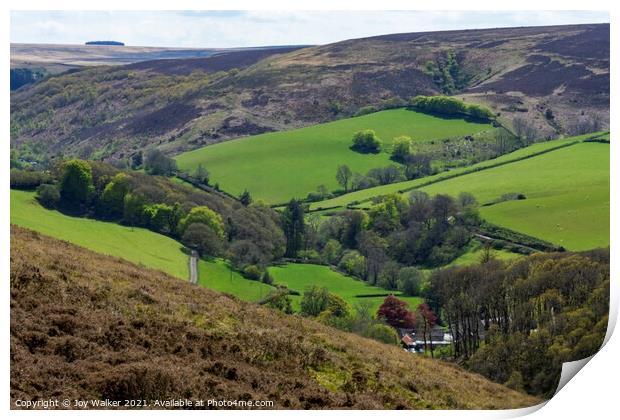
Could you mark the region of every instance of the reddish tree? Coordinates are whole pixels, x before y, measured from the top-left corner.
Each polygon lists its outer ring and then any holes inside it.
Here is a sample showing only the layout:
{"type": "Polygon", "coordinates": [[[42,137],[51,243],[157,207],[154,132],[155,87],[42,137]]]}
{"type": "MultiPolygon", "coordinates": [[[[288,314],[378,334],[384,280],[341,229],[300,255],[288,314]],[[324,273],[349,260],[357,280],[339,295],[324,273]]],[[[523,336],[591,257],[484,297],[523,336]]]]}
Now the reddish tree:
{"type": "Polygon", "coordinates": [[[389,295],[377,311],[377,317],[385,320],[390,325],[397,328],[412,328],[415,324],[415,318],[413,313],[409,311],[407,303],[397,298],[393,295],[389,295]]]}
{"type": "MultiPolygon", "coordinates": [[[[426,303],[422,303],[417,307],[416,316],[418,327],[418,331],[421,330],[424,338],[424,345],[425,351],[427,348],[427,337],[430,336],[432,329],[436,324],[437,320],[437,317],[431,309],[426,303]]],[[[430,348],[431,352],[431,357],[434,357],[434,349],[432,343],[432,337],[431,342],[430,348]]]]}

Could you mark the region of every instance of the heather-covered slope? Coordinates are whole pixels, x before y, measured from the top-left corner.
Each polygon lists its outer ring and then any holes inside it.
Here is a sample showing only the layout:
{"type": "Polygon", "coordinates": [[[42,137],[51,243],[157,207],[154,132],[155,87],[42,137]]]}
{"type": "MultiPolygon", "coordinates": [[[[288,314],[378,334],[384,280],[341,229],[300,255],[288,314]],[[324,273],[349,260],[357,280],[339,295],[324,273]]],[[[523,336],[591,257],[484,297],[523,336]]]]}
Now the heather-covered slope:
{"type": "Polygon", "coordinates": [[[538,403],[537,399],[511,390],[449,364],[413,356],[394,346],[389,346],[332,329],[306,319],[286,315],[200,288],[158,272],[138,267],[119,259],[108,257],[16,227],[11,227],[11,399],[75,398],[144,399],[148,400],[173,398],[210,399],[273,400],[276,408],[501,408],[529,406],[538,403]]]}
{"type": "Polygon", "coordinates": [[[518,117],[530,124],[539,138],[560,133],[576,133],[593,117],[599,126],[589,131],[608,127],[609,120],[609,24],[599,24],[398,34],[351,40],[269,56],[256,62],[216,63],[211,59],[170,61],[121,67],[99,67],[57,76],[14,93],[12,99],[12,145],[17,148],[37,147],[46,152],[95,157],[126,157],[136,150],[156,146],[172,154],[232,138],[304,126],[350,116],[369,105],[379,108],[397,106],[414,95],[448,94],[490,106],[499,116],[501,122],[510,127],[518,117]]]}

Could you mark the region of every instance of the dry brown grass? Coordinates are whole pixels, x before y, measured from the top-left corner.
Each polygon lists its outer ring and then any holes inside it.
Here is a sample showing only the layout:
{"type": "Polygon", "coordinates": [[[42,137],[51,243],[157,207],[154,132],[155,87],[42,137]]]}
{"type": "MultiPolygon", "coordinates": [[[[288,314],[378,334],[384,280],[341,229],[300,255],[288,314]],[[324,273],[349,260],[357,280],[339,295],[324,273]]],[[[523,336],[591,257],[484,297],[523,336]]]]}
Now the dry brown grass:
{"type": "Polygon", "coordinates": [[[539,402],[536,398],[518,393],[449,364],[417,357],[399,349],[335,330],[306,319],[286,315],[198,287],[163,274],[43,236],[31,231],[11,226],[11,399],[75,398],[146,399],[186,398],[199,399],[273,399],[276,408],[508,408],[528,406],[539,402]]]}

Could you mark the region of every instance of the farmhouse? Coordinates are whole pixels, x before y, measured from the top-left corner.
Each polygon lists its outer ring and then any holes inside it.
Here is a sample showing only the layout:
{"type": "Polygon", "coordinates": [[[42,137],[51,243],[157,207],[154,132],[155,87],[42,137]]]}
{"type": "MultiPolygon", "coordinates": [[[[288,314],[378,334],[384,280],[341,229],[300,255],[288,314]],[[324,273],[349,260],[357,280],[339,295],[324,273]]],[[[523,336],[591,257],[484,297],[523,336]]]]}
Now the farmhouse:
{"type": "MultiPolygon", "coordinates": [[[[414,353],[420,353],[424,352],[425,339],[422,332],[415,329],[399,329],[398,331],[401,338],[401,344],[406,351],[414,353]]],[[[427,336],[426,340],[426,344],[429,348],[435,348],[447,346],[452,343],[452,337],[449,333],[445,332],[444,328],[436,325],[427,336]]]]}

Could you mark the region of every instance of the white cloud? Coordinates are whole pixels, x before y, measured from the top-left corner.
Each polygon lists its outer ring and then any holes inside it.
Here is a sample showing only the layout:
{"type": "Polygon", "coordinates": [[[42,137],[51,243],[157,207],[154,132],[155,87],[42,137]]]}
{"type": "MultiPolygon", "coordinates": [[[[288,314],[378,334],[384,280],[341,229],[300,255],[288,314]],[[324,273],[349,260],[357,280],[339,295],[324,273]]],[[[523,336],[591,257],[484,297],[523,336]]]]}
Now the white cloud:
{"type": "Polygon", "coordinates": [[[184,47],[239,47],[263,45],[302,44],[321,44],[354,38],[392,33],[494,27],[609,22],[608,12],[568,11],[465,12],[453,11],[434,12],[430,11],[262,11],[147,11],[141,12],[121,11],[107,12],[85,11],[13,11],[11,15],[11,42],[83,44],[87,40],[101,39],[122,41],[129,45],[184,47]]]}

